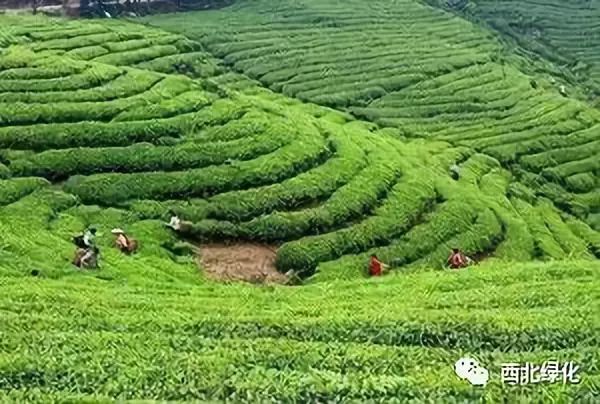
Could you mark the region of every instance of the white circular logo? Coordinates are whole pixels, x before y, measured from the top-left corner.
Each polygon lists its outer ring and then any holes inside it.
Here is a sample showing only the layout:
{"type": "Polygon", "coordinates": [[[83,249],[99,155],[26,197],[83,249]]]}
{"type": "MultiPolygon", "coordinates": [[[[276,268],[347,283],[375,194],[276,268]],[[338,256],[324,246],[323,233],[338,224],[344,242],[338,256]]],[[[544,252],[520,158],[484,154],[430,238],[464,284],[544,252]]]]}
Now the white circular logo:
{"type": "Polygon", "coordinates": [[[463,357],[456,362],[454,366],[455,372],[459,378],[463,380],[467,380],[473,385],[481,386],[485,386],[489,379],[489,374],[488,370],[480,366],[479,362],[473,358],[467,357],[463,357]]]}

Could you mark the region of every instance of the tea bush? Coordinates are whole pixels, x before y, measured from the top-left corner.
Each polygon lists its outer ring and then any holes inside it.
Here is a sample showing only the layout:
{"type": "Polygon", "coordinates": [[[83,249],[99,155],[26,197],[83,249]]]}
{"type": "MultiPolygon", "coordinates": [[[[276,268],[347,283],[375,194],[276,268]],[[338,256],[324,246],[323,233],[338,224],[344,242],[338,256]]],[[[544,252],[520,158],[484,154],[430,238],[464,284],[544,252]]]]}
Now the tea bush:
{"type": "Polygon", "coordinates": [[[216,166],[179,172],[155,172],[135,174],[98,174],[86,177],[74,176],[65,185],[65,189],[81,198],[85,203],[98,203],[110,205],[133,198],[143,198],[165,199],[177,197],[186,197],[202,195],[206,196],[235,189],[278,182],[314,166],[327,158],[330,153],[326,139],[312,137],[291,143],[272,153],[261,156],[253,160],[221,166],[216,166]]]}
{"type": "Polygon", "coordinates": [[[227,142],[188,144],[173,146],[154,146],[150,144],[142,144],[123,147],[66,149],[45,151],[23,159],[16,159],[11,161],[11,171],[16,176],[36,176],[43,177],[53,180],[60,180],[76,174],[85,175],[104,172],[174,171],[184,169],[223,164],[228,160],[248,160],[263,154],[271,153],[286,144],[289,140],[282,135],[274,137],[270,134],[234,140],[227,142]]]}
{"type": "Polygon", "coordinates": [[[133,96],[150,90],[155,84],[161,80],[160,76],[154,73],[138,70],[127,70],[124,74],[106,84],[88,89],[60,91],[32,92],[21,92],[1,93],[0,97],[5,102],[40,103],[69,102],[89,102],[109,100],[133,96]]]}
{"type": "Polygon", "coordinates": [[[0,179],[0,206],[9,204],[16,201],[40,188],[49,185],[48,181],[40,178],[16,178],[14,179],[0,179]]]}
{"type": "Polygon", "coordinates": [[[598,344],[596,307],[599,243],[596,215],[600,206],[595,160],[600,115],[590,105],[559,94],[545,78],[534,87],[524,55],[514,56],[485,28],[412,0],[339,3],[309,0],[294,5],[257,0],[218,10],[147,17],[149,22],[169,26],[176,34],[124,20],[67,20],[36,16],[0,16],[0,286],[0,402],[149,400],[215,400],[239,402],[528,401],[594,401],[598,344]],[[196,267],[201,250],[182,241],[193,242],[251,241],[275,244],[277,270],[296,270],[305,283],[295,288],[214,283],[196,267]],[[582,368],[580,385],[545,385],[542,397],[530,389],[505,389],[495,376],[484,389],[474,389],[454,376],[451,364],[464,355],[475,355],[496,376],[502,363],[516,361],[575,360],[582,368]],[[72,237],[91,225],[99,229],[100,270],[78,272],[72,265],[72,237]],[[451,247],[459,247],[480,263],[462,271],[441,271],[451,247]],[[110,228],[119,227],[141,242],[138,253],[128,256],[116,250],[110,228]],[[390,274],[378,279],[364,279],[372,252],[391,265],[390,274]],[[179,233],[164,227],[171,209],[188,222],[179,233]],[[290,98],[286,95],[347,110],[340,111],[290,98]]]}
{"type": "Polygon", "coordinates": [[[0,80],[0,92],[37,92],[77,90],[91,88],[108,82],[123,74],[123,70],[116,67],[105,65],[94,65],[94,66],[80,73],[76,73],[68,76],[63,76],[58,78],[42,79],[22,79],[0,80]]]}

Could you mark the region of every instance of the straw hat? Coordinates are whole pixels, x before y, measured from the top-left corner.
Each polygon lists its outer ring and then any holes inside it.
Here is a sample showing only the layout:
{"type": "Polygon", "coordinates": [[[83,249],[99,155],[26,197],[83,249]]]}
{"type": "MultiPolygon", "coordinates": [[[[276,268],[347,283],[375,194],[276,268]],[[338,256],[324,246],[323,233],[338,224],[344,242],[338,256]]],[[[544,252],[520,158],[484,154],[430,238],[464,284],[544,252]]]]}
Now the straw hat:
{"type": "Polygon", "coordinates": [[[111,233],[116,235],[120,234],[124,234],[125,233],[122,229],[118,228],[116,228],[111,230],[111,233]]]}

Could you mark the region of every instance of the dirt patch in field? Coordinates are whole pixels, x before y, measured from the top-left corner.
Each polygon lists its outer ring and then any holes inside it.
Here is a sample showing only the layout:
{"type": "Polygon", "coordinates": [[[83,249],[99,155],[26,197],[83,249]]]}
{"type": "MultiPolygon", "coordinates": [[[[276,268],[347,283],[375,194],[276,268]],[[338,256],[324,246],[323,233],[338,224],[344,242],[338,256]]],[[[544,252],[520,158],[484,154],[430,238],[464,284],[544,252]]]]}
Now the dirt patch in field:
{"type": "Polygon", "coordinates": [[[200,250],[198,260],[205,273],[209,278],[221,281],[243,281],[258,284],[285,284],[289,282],[288,276],[278,272],[275,266],[276,247],[252,243],[216,244],[207,244],[199,246],[200,250]]]}

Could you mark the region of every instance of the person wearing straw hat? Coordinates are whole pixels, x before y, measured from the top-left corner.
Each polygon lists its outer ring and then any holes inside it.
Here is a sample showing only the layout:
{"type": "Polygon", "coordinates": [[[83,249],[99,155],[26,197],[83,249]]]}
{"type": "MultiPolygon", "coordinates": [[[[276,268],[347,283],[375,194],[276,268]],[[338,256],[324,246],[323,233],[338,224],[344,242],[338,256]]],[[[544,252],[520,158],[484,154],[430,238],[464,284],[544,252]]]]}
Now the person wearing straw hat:
{"type": "Polygon", "coordinates": [[[130,246],[129,245],[130,243],[128,238],[123,230],[119,228],[115,228],[111,230],[111,233],[116,236],[116,245],[122,252],[126,252],[129,251],[130,246]]]}

